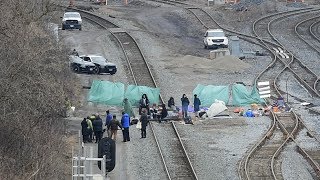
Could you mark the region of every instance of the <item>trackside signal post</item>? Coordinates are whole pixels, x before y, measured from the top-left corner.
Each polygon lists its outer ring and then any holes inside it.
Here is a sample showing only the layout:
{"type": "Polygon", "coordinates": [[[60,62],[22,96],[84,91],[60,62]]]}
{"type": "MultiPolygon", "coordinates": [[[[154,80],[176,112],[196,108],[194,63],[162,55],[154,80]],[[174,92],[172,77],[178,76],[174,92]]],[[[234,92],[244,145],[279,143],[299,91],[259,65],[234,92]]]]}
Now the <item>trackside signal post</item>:
{"type": "Polygon", "coordinates": [[[89,146],[84,146],[84,144],[81,140],[81,131],[79,131],[79,151],[75,154],[72,148],[72,180],[107,180],[107,173],[112,171],[115,166],[116,148],[115,141],[110,138],[105,137],[101,139],[98,145],[98,157],[93,157],[93,148],[95,147],[89,146]],[[101,171],[97,173],[93,171],[93,167],[94,161],[98,162],[98,166],[101,171]]]}

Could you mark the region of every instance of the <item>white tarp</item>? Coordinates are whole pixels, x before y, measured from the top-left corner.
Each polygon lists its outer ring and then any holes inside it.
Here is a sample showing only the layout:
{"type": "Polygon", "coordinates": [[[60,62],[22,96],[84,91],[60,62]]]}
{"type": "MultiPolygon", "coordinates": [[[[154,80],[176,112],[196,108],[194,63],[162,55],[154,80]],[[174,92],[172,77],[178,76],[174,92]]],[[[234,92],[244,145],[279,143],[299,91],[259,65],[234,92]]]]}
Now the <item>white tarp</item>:
{"type": "Polygon", "coordinates": [[[210,107],[207,112],[207,114],[209,118],[213,118],[220,113],[228,109],[226,108],[228,107],[226,107],[224,102],[219,100],[215,100],[215,101],[210,107]]]}

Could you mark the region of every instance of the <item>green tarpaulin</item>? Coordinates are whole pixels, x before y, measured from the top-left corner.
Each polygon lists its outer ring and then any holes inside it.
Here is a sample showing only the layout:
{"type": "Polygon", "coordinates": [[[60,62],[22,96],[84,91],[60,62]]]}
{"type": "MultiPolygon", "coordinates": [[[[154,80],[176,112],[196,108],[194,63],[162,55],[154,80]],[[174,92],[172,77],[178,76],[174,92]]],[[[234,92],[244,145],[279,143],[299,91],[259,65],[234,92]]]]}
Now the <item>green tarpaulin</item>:
{"type": "Polygon", "coordinates": [[[141,86],[129,85],[126,91],[125,96],[130,102],[133,106],[138,106],[140,100],[142,95],[145,94],[146,94],[150,102],[150,105],[154,103],[157,104],[159,104],[159,100],[160,90],[159,88],[153,88],[145,86],[141,86]]]}
{"type": "Polygon", "coordinates": [[[227,105],[227,103],[229,99],[229,90],[228,86],[217,86],[209,85],[205,86],[205,85],[198,84],[196,88],[193,91],[193,95],[196,93],[201,102],[201,106],[211,106],[211,104],[215,102],[216,98],[218,100],[224,101],[227,105]]]}
{"type": "Polygon", "coordinates": [[[107,81],[104,81],[94,80],[92,84],[91,88],[89,92],[88,99],[89,102],[99,103],[101,104],[112,105],[121,106],[124,98],[124,84],[119,82],[115,83],[107,81]]]}
{"type": "Polygon", "coordinates": [[[234,84],[232,87],[232,105],[237,106],[244,106],[249,105],[254,103],[259,104],[265,103],[264,102],[264,100],[260,98],[259,93],[255,85],[254,87],[253,87],[251,92],[247,90],[247,89],[244,85],[240,84],[234,84]]]}

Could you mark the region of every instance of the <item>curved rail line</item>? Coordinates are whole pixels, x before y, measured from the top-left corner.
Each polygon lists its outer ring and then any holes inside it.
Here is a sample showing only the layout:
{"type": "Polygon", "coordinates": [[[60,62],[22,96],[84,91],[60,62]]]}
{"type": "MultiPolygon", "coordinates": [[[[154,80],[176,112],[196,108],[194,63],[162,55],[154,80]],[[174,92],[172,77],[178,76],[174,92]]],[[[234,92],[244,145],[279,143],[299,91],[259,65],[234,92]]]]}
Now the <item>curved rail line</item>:
{"type": "MultiPolygon", "coordinates": [[[[261,36],[256,32],[258,22],[264,22],[264,24],[268,24],[268,31],[269,35],[279,46],[283,48],[284,51],[289,53],[290,57],[291,58],[287,58],[291,61],[285,61],[286,67],[287,65],[288,70],[292,72],[298,81],[302,83],[310,93],[311,95],[320,97],[319,91],[314,87],[316,87],[318,83],[318,79],[319,79],[315,73],[305,65],[297,57],[293,55],[293,53],[286,50],[285,49],[283,44],[273,35],[271,31],[271,27],[277,20],[285,18],[289,16],[295,15],[299,15],[305,13],[310,13],[315,11],[319,11],[319,9],[307,9],[309,10],[305,10],[293,13],[285,14],[281,13],[280,16],[278,13],[263,17],[255,21],[253,25],[253,31],[257,37],[261,36]],[[267,23],[263,21],[266,19],[270,19],[271,16],[278,16],[267,23]]],[[[260,40],[264,41],[263,39],[260,40]]]]}
{"type": "MultiPolygon", "coordinates": [[[[276,159],[279,155],[286,143],[288,143],[290,139],[293,139],[295,134],[298,132],[298,126],[299,122],[297,116],[293,113],[289,116],[286,114],[281,116],[276,114],[272,113],[273,119],[272,124],[269,129],[265,136],[251,149],[249,155],[245,159],[240,162],[239,167],[239,177],[246,179],[251,179],[249,173],[250,172],[259,179],[262,177],[265,177],[273,179],[282,179],[281,167],[276,163],[276,159]],[[258,153],[265,157],[263,163],[259,157],[256,162],[261,163],[258,167],[262,167],[264,169],[262,172],[260,168],[256,169],[249,169],[249,160],[257,150],[262,148],[266,150],[258,153]],[[285,136],[285,140],[281,144],[281,139],[276,139],[276,136],[284,132],[285,136]],[[274,133],[277,123],[282,131],[274,133]],[[268,140],[270,147],[264,143],[268,140]],[[271,136],[275,138],[270,141],[271,136]],[[271,159],[268,157],[272,155],[271,159]],[[288,128],[289,130],[285,129],[288,128]]],[[[273,55],[274,59],[272,63],[263,71],[255,78],[255,83],[261,78],[263,73],[275,67],[278,69],[282,69],[278,74],[273,71],[269,75],[273,81],[274,87],[278,95],[281,95],[280,90],[276,84],[277,79],[279,78],[280,74],[284,72],[287,68],[291,70],[291,72],[295,74],[296,78],[301,80],[297,74],[291,69],[286,65],[288,64],[281,60],[279,64],[279,56],[273,52],[267,44],[268,43],[274,46],[278,46],[282,47],[281,43],[276,42],[271,42],[258,36],[253,38],[259,39],[262,44],[261,46],[269,50],[273,55]]],[[[207,13],[203,10],[199,8],[195,7],[188,7],[184,6],[182,7],[192,12],[201,23],[207,28],[209,28],[204,21],[212,21],[216,24],[221,28],[246,38],[251,38],[253,36],[247,35],[224,28],[218,23],[207,13]]],[[[309,160],[313,158],[311,158],[305,150],[304,152],[300,146],[297,147],[306,154],[303,156],[307,159],[314,168],[317,173],[320,171],[314,160],[309,160]]],[[[268,32],[271,36],[271,40],[276,40],[270,32],[270,23],[268,23],[268,32]]],[[[254,161],[250,161],[251,167],[257,167],[254,161]]],[[[255,30],[255,25],[253,25],[253,30],[255,30]]],[[[174,2],[170,2],[169,4],[174,4],[174,2]]],[[[293,60],[294,56],[292,55],[291,59],[293,60]]],[[[280,14],[287,14],[285,12],[280,14]]],[[[296,11],[292,12],[296,14],[296,11]]]]}
{"type": "MultiPolygon", "coordinates": [[[[307,45],[313,49],[320,55],[320,52],[319,39],[312,30],[312,27],[316,24],[320,22],[319,20],[320,16],[316,16],[302,21],[295,25],[295,32],[301,40],[305,42],[307,45]],[[309,25],[307,25],[308,31],[300,32],[299,31],[299,30],[303,24],[307,24],[308,23],[313,23],[309,25]],[[308,35],[310,35],[310,36],[306,36],[304,32],[307,32],[308,35]],[[317,21],[314,21],[315,20],[317,21]]],[[[315,82],[313,88],[316,90],[320,91],[320,86],[319,79],[320,77],[318,77],[315,82]]]]}
{"type": "MultiPolygon", "coordinates": [[[[135,39],[126,32],[121,30],[118,26],[101,17],[86,11],[78,9],[73,9],[80,12],[81,12],[82,16],[87,19],[97,24],[106,29],[116,38],[120,45],[125,55],[133,80],[136,85],[143,85],[151,87],[157,87],[157,85],[147,62],[138,45],[135,39]]],[[[170,180],[178,178],[197,180],[198,178],[185,148],[178,132],[173,122],[172,123],[172,128],[165,129],[168,131],[174,131],[171,143],[176,147],[171,151],[163,152],[165,148],[161,148],[161,146],[165,146],[165,144],[160,144],[156,134],[152,123],[150,123],[151,130],[153,134],[165,169],[167,175],[170,180]],[[168,161],[172,161],[174,165],[168,163],[168,161]],[[167,156],[167,155],[171,153],[171,156],[167,156]]],[[[160,100],[163,104],[163,98],[160,95],[160,100]]]]}

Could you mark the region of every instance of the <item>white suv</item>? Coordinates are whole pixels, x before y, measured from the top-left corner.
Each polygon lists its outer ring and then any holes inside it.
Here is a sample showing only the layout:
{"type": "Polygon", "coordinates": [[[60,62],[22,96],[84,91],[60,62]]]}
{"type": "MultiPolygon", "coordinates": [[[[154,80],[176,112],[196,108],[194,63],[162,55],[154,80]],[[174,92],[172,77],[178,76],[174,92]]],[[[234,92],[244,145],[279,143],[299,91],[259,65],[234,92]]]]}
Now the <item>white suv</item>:
{"type": "Polygon", "coordinates": [[[209,48],[213,48],[224,47],[224,48],[228,47],[228,39],[225,35],[225,34],[222,29],[208,29],[205,34],[204,37],[204,46],[206,49],[209,48]]]}
{"type": "Polygon", "coordinates": [[[80,13],[76,12],[65,12],[62,20],[62,30],[69,29],[77,29],[81,30],[82,19],[80,15],[80,13]]]}

